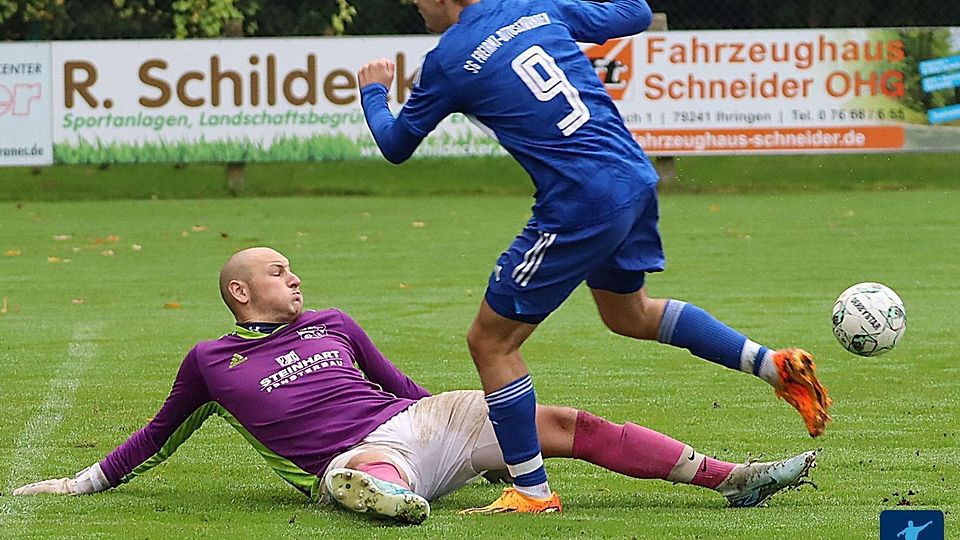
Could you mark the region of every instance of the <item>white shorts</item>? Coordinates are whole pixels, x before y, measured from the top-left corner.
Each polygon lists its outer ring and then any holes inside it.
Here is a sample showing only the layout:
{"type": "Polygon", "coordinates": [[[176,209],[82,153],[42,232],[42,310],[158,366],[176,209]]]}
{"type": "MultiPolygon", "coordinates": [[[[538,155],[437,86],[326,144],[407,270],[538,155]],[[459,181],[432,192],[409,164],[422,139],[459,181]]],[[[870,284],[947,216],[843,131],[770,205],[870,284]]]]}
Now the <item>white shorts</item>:
{"type": "Polygon", "coordinates": [[[493,427],[488,418],[488,410],[482,391],[451,391],[422,399],[404,411],[398,414],[372,432],[359,444],[334,458],[324,473],[324,478],[331,469],[344,467],[355,455],[370,451],[384,453],[406,475],[414,492],[429,500],[433,500],[464,486],[488,470],[502,470],[506,468],[493,427]]]}

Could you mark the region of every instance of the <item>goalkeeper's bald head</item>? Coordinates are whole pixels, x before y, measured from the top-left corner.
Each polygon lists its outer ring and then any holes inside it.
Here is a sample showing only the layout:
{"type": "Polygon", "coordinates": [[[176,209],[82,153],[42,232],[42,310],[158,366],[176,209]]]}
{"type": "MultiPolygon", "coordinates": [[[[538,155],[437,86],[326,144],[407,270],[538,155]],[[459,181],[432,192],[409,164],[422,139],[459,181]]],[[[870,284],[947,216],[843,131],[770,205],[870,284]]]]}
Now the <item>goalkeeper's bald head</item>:
{"type": "Polygon", "coordinates": [[[270,247],[255,247],[242,250],[231,256],[222,267],[219,278],[219,286],[222,299],[226,305],[235,316],[238,323],[249,322],[288,323],[297,318],[302,311],[302,294],[300,290],[300,278],[290,270],[289,261],[280,253],[270,247]]]}

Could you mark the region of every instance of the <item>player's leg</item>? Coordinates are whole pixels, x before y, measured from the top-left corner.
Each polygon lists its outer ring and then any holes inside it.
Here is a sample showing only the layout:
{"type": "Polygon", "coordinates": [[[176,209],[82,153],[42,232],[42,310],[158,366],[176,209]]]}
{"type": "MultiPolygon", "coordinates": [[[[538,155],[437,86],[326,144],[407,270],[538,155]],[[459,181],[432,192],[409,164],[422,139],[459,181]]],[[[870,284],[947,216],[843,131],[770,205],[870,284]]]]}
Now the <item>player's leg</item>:
{"type": "Polygon", "coordinates": [[[325,496],[348,510],[360,513],[366,513],[392,519],[404,523],[420,524],[427,519],[431,510],[427,499],[411,490],[408,474],[401,468],[402,457],[389,447],[364,444],[334,459],[322,479],[325,496]]]}
{"type": "MultiPolygon", "coordinates": [[[[773,353],[769,349],[749,340],[743,335],[718,320],[697,306],[680,301],[648,297],[645,286],[633,292],[623,294],[600,288],[599,280],[594,280],[591,291],[603,321],[613,331],[618,334],[639,339],[654,340],[686,349],[696,356],[727,367],[755,374],[775,387],[779,387],[779,375],[772,359],[773,353]]],[[[613,270],[604,272],[605,277],[614,274],[613,270]]]]}
{"type": "Polygon", "coordinates": [[[360,453],[352,457],[343,467],[358,470],[376,478],[402,487],[409,490],[410,488],[410,482],[406,475],[392,459],[390,455],[378,451],[373,450],[360,453]]]}
{"type": "MultiPolygon", "coordinates": [[[[409,522],[418,522],[398,510],[421,508],[406,498],[385,498],[385,502],[395,502],[394,506],[372,503],[361,497],[363,510],[351,506],[358,499],[350,497],[349,489],[358,489],[366,497],[377,482],[361,473],[373,474],[372,466],[379,467],[387,463],[394,464],[396,471],[386,470],[386,475],[399,475],[422,499],[433,500],[466,485],[487,469],[504,470],[506,466],[492,425],[487,415],[488,410],[482,391],[451,391],[422,399],[368,435],[360,445],[334,458],[324,482],[328,496],[352,510],[370,512],[409,522]],[[337,498],[337,488],[344,489],[343,481],[352,485],[337,498]],[[341,483],[332,485],[327,479],[338,475],[341,483]]],[[[560,502],[554,493],[547,508],[542,508],[529,498],[517,496],[514,488],[507,488],[515,496],[509,499],[511,506],[500,505],[495,512],[514,511],[525,512],[560,511],[560,502]]],[[[426,517],[423,513],[413,513],[414,518],[426,517]]],[[[376,479],[385,480],[385,474],[376,479]]]]}
{"type": "Polygon", "coordinates": [[[536,328],[535,324],[511,320],[496,313],[485,299],[467,335],[469,348],[480,377],[489,412],[502,452],[514,481],[515,487],[523,494],[536,499],[548,499],[551,495],[536,433],[536,398],[532,379],[518,348],[536,328]]]}
{"type": "Polygon", "coordinates": [[[812,356],[799,349],[773,351],[747,338],[695,305],[672,299],[650,298],[644,286],[645,273],[663,270],[664,258],[657,225],[658,215],[656,197],[652,196],[636,212],[636,219],[628,237],[613,255],[591,273],[587,279],[602,320],[615,333],[639,339],[655,340],[689,350],[692,354],[730,368],[754,374],[773,386],[777,395],[791,403],[801,414],[812,437],[820,435],[830,418],[827,412],[830,401],[816,376],[812,356]]]}
{"type": "Polygon", "coordinates": [[[648,298],[645,286],[632,293],[623,294],[599,288],[598,282],[593,282],[591,290],[602,319],[611,330],[619,334],[640,339],[655,339],[661,342],[686,349],[697,356],[729,368],[753,374],[769,383],[775,390],[776,395],[786,400],[800,412],[812,437],[821,435],[830,417],[827,411],[831,401],[817,377],[811,355],[800,349],[772,350],[745,337],[697,306],[680,301],[648,298]]]}
{"type": "Polygon", "coordinates": [[[420,400],[373,431],[357,446],[333,458],[323,478],[324,499],[332,500],[353,511],[378,515],[409,523],[421,523],[429,514],[429,501],[462,487],[478,476],[479,472],[472,468],[471,459],[476,445],[492,446],[499,457],[499,468],[505,468],[497,446],[497,442],[488,418],[483,393],[479,391],[452,391],[435,395],[420,400]]]}
{"type": "Polygon", "coordinates": [[[486,394],[490,394],[529,374],[529,371],[518,349],[535,330],[538,325],[506,318],[496,313],[484,298],[467,335],[467,343],[482,383],[482,388],[486,394]]]}
{"type": "Polygon", "coordinates": [[[403,486],[381,479],[362,467],[356,468],[338,468],[330,470],[324,477],[325,485],[331,499],[346,509],[360,513],[366,513],[391,519],[403,523],[420,524],[430,516],[430,506],[426,499],[403,486]]]}
{"type": "Polygon", "coordinates": [[[673,482],[691,484],[714,489],[729,475],[736,465],[711,458],[696,451],[690,446],[651,429],[632,423],[616,424],[584,411],[563,407],[541,406],[538,411],[538,424],[545,457],[569,457],[586,461],[616,472],[639,479],[661,479],[673,482]]]}
{"type": "Polygon", "coordinates": [[[535,293],[544,274],[551,274],[553,267],[548,263],[544,265],[557,236],[540,231],[535,220],[531,220],[497,261],[494,271],[490,277],[484,299],[467,335],[469,349],[481,380],[490,419],[495,429],[500,448],[519,493],[534,500],[547,498],[551,495],[536,433],[536,399],[533,381],[518,349],[537,327],[562,300],[550,305],[521,298],[535,293]]]}
{"type": "Polygon", "coordinates": [[[698,452],[690,446],[661,433],[633,423],[616,424],[584,411],[564,407],[539,406],[537,420],[544,457],[570,457],[586,461],[616,472],[638,479],[659,479],[709,488],[725,496],[732,506],[758,506],[779,490],[801,483],[815,462],[815,453],[809,452],[780,461],[739,465],[715,459],[698,452]]]}
{"type": "MultiPolygon", "coordinates": [[[[482,382],[490,417],[518,494],[538,500],[548,508],[553,497],[548,484],[536,431],[536,399],[532,380],[518,349],[539,323],[555,310],[586,277],[593,267],[615,250],[630,229],[633,218],[625,213],[604,224],[566,232],[547,232],[539,229],[536,222],[532,220],[499,259],[489,281],[484,300],[468,334],[468,344],[482,382]]],[[[536,503],[524,507],[537,508],[536,503]]]]}

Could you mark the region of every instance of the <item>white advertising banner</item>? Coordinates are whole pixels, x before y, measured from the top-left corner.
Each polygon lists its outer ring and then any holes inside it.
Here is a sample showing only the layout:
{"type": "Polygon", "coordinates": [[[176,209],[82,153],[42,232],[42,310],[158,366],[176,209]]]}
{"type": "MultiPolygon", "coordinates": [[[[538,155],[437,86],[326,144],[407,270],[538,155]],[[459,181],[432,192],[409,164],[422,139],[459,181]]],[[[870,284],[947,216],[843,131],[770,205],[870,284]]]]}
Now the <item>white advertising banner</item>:
{"type": "MultiPolygon", "coordinates": [[[[582,46],[639,144],[651,155],[925,151],[960,151],[960,28],[864,29],[660,32],[582,46]]],[[[52,42],[52,121],[55,160],[64,163],[313,160],[380,157],[362,117],[355,75],[361,64],[384,56],[397,62],[397,80],[389,95],[395,112],[409,95],[422,55],[436,44],[437,36],[327,38],[52,42]]],[[[495,140],[456,114],[427,138],[416,155],[489,155],[503,152],[495,140]]],[[[45,102],[29,93],[33,83],[0,78],[0,122],[16,118],[10,111],[39,111],[45,102]]],[[[4,66],[34,64],[32,46],[0,44],[4,66]]],[[[25,128],[17,128],[16,144],[22,151],[25,128]]]]}
{"type": "Polygon", "coordinates": [[[51,64],[49,43],[17,43],[0,45],[0,166],[24,166],[45,165],[53,163],[53,153],[51,123],[51,64]]]}
{"type": "MultiPolygon", "coordinates": [[[[56,94],[63,97],[54,110],[54,134],[58,160],[68,162],[133,161],[248,161],[341,159],[380,156],[363,118],[356,78],[357,69],[366,61],[387,56],[397,63],[397,80],[389,95],[392,106],[397,111],[409,93],[422,56],[437,43],[434,37],[381,38],[256,39],[55,43],[53,57],[63,74],[55,82],[56,94]]],[[[502,151],[497,144],[458,117],[449,119],[421,148],[420,155],[488,154],[502,151]]]]}

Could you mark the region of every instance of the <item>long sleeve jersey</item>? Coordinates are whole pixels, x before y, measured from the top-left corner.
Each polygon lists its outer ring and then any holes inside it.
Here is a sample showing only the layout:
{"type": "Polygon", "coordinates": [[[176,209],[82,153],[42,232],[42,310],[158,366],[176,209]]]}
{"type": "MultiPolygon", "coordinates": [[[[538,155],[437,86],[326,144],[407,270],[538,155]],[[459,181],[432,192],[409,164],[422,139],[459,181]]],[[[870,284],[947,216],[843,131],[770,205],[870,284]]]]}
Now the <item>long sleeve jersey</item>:
{"type": "Polygon", "coordinates": [[[608,39],[643,32],[652,20],[651,10],[644,0],[614,0],[608,3],[579,0],[486,0],[464,7],[458,22],[445,31],[436,47],[426,54],[410,96],[395,119],[387,107],[387,88],[375,83],[362,88],[362,103],[368,125],[384,157],[397,164],[408,158],[423,138],[451,113],[462,112],[492,133],[529,174],[536,187],[533,213],[542,231],[555,232],[576,229],[608,220],[629,206],[648,186],[657,183],[658,175],[628,129],[592,65],[576,42],[602,43],[608,39]]]}
{"type": "Polygon", "coordinates": [[[183,359],[169,396],[153,419],[99,462],[111,486],[117,486],[163,461],[211,415],[220,414],[244,436],[283,478],[308,495],[316,496],[317,480],[333,457],[358,443],[379,426],[429,393],[401,372],[376,347],[357,323],[339,310],[305,311],[296,321],[269,334],[240,331],[197,344],[183,359]]]}

